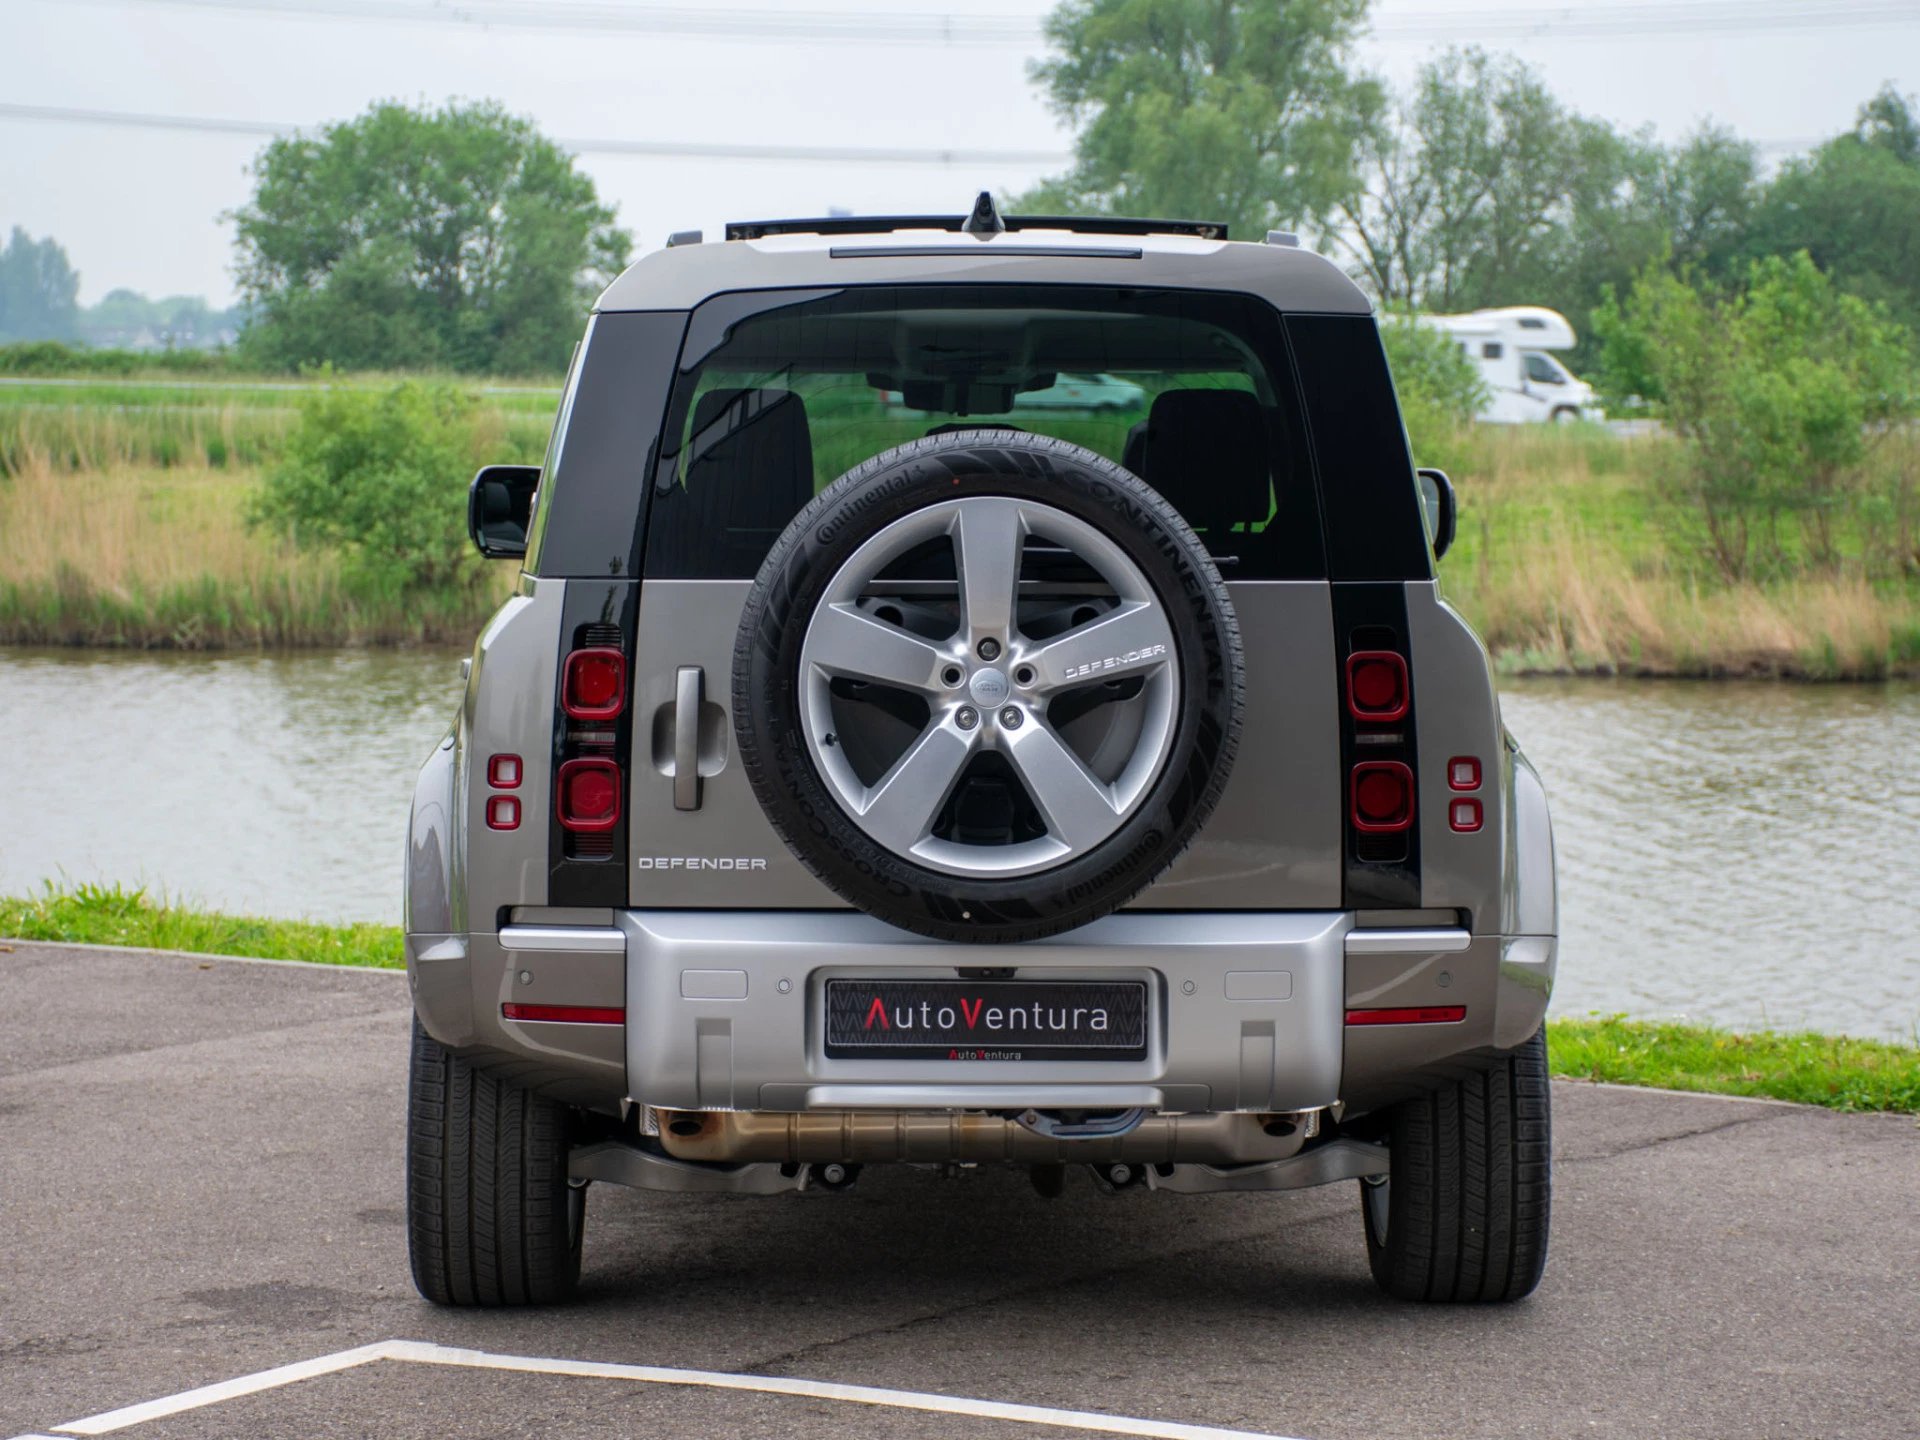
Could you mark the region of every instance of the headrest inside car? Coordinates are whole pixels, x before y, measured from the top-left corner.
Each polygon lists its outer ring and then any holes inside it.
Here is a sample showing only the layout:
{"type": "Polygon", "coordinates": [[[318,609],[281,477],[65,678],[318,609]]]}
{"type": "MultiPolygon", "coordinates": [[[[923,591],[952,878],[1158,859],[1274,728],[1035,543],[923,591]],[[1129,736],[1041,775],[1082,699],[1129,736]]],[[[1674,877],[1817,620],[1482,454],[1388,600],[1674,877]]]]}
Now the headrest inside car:
{"type": "Polygon", "coordinates": [[[1214,549],[1235,524],[1254,525],[1268,520],[1273,507],[1267,420],[1256,396],[1240,390],[1195,389],[1163,391],[1152,403],[1142,444],[1130,436],[1128,458],[1142,450],[1139,473],[1197,528],[1207,531],[1214,549]]]}

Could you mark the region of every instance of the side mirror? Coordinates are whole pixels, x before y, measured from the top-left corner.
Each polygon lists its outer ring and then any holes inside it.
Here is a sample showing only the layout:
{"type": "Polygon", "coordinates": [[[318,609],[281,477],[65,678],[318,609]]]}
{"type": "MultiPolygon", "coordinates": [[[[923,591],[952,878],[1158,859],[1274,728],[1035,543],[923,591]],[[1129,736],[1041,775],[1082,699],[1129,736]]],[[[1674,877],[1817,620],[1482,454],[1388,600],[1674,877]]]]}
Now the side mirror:
{"type": "Polygon", "coordinates": [[[468,514],[470,535],[479,552],[487,558],[518,558],[526,553],[533,500],[541,472],[540,467],[525,465],[493,465],[480,468],[470,485],[468,514]]]}
{"type": "Polygon", "coordinates": [[[1427,530],[1436,560],[1444,556],[1455,538],[1457,502],[1453,485],[1444,471],[1432,468],[1422,468],[1416,472],[1427,530]]]}

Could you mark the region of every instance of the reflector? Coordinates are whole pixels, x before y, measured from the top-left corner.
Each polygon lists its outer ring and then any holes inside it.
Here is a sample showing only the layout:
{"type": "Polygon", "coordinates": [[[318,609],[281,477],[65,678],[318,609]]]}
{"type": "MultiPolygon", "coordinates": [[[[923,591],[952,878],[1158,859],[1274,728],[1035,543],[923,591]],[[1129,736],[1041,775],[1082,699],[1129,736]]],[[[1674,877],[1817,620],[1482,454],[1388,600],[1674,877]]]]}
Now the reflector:
{"type": "Polygon", "coordinates": [[[1465,1006],[1435,1006],[1431,1007],[1397,1007],[1366,1009],[1349,1009],[1346,1013],[1346,1024],[1350,1026],[1361,1025],[1454,1023],[1464,1020],[1465,1006]]]}
{"type": "Polygon", "coordinates": [[[624,1024],[625,1013],[623,1008],[611,1007],[533,1004],[504,1002],[501,1007],[502,1018],[521,1021],[599,1024],[624,1024]]]}

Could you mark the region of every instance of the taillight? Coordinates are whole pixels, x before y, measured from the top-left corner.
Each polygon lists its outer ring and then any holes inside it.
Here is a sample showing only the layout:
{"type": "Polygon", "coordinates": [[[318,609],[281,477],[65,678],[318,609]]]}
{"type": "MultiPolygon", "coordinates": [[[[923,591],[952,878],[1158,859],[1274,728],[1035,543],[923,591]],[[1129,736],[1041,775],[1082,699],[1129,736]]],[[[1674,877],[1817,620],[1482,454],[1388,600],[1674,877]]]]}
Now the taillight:
{"type": "Polygon", "coordinates": [[[1401,761],[1367,761],[1354,765],[1350,779],[1350,812],[1355,830],[1368,834],[1397,833],[1409,829],[1414,819],[1414,783],[1411,768],[1401,761]]]}
{"type": "Polygon", "coordinates": [[[508,754],[497,754],[490,757],[488,764],[488,785],[496,789],[515,789],[520,785],[523,773],[521,756],[508,754]]]}
{"type": "Polygon", "coordinates": [[[493,796],[488,799],[486,807],[486,822],[489,828],[496,830],[516,830],[520,823],[520,801],[514,796],[493,796]]]}
{"type": "Polygon", "coordinates": [[[608,720],[618,716],[624,707],[626,686],[626,664],[623,654],[617,649],[595,647],[575,650],[566,657],[561,701],[566,714],[573,719],[608,720]]]}
{"type": "Polygon", "coordinates": [[[1410,690],[1406,662],[1402,656],[1392,651],[1357,651],[1349,656],[1346,669],[1348,708],[1355,719],[1371,723],[1389,723],[1403,718],[1408,711],[1410,690]]]}
{"type": "Polygon", "coordinates": [[[618,766],[610,759],[582,758],[567,761],[560,767],[557,780],[557,816],[562,827],[574,832],[595,833],[614,830],[620,818],[621,800],[621,776],[618,766]]]}

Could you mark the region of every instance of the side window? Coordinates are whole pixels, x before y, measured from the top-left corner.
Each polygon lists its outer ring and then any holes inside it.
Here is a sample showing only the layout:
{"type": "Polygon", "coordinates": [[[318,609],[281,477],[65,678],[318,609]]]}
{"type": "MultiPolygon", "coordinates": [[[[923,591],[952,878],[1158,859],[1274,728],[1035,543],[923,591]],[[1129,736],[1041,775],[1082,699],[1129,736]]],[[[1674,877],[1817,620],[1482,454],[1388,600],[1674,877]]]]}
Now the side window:
{"type": "Polygon", "coordinates": [[[1501,342],[1484,342],[1481,348],[1482,359],[1496,360],[1502,358],[1504,353],[1504,348],[1501,342]]]}
{"type": "Polygon", "coordinates": [[[547,508],[542,499],[548,492],[548,480],[555,472],[570,420],[577,390],[581,358],[586,342],[584,338],[573,349],[562,394],[543,459],[540,482],[533,498],[528,535],[528,569],[532,571],[545,528],[544,521],[547,508]]]}
{"type": "Polygon", "coordinates": [[[1529,381],[1551,385],[1559,385],[1564,383],[1563,376],[1558,367],[1545,356],[1536,352],[1529,352],[1524,356],[1525,374],[1529,381]]]}

